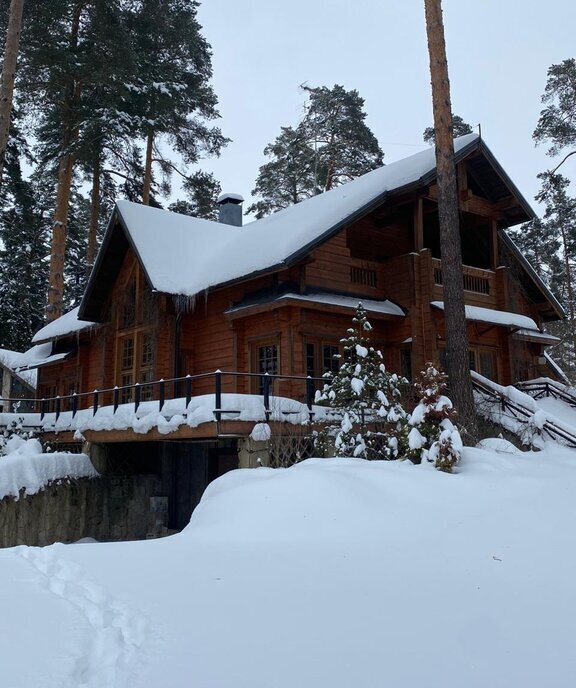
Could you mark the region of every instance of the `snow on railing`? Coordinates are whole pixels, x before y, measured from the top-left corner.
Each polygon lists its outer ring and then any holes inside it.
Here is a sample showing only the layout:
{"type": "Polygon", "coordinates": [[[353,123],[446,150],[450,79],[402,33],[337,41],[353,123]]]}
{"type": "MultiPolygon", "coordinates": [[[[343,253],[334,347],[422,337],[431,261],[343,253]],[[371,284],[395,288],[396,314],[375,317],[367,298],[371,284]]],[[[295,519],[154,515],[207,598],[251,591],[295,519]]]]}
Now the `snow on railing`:
{"type": "Polygon", "coordinates": [[[155,410],[159,423],[162,416],[169,419],[178,415],[178,421],[189,422],[191,414],[196,413],[195,421],[206,422],[211,419],[219,423],[224,416],[240,416],[242,420],[286,420],[290,415],[298,418],[298,422],[312,422],[319,411],[319,407],[313,405],[316,389],[326,383],[326,378],[253,373],[243,373],[217,370],[213,372],[148,382],[40,399],[0,399],[0,403],[12,410],[8,413],[0,413],[0,428],[9,426],[16,415],[26,427],[46,431],[51,428],[58,431],[70,429],[112,429],[114,422],[110,421],[100,428],[98,422],[89,423],[88,417],[110,418],[120,414],[126,420],[130,409],[133,422],[140,421],[145,416],[151,416],[155,410]],[[227,393],[223,391],[225,379],[247,378],[249,382],[257,379],[258,394],[227,393]],[[289,384],[291,389],[301,387],[303,403],[290,398],[273,395],[274,385],[281,382],[289,384]],[[194,395],[194,384],[211,378],[213,382],[213,394],[194,395]],[[35,412],[19,411],[18,404],[30,406],[35,412]],[[197,404],[190,403],[197,399],[197,404]]]}
{"type": "Polygon", "coordinates": [[[533,380],[515,383],[519,389],[536,399],[544,397],[553,397],[561,400],[573,407],[576,408],[576,395],[572,388],[560,382],[547,378],[537,378],[533,380]]]}
{"type": "Polygon", "coordinates": [[[489,420],[498,423],[511,432],[519,436],[524,444],[528,444],[540,448],[543,444],[543,440],[549,439],[565,446],[576,448],[576,429],[556,418],[547,414],[544,410],[540,408],[533,397],[514,386],[502,386],[472,371],[473,385],[476,397],[478,413],[489,420]]]}

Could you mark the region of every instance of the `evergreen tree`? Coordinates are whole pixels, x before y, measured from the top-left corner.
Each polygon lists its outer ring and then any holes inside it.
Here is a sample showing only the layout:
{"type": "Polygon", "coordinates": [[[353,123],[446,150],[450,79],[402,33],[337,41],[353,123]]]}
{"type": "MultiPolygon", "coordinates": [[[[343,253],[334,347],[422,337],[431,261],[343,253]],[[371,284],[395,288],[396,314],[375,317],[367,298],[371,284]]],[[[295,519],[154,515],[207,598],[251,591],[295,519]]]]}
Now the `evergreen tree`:
{"type": "Polygon", "coordinates": [[[341,340],[344,351],[343,360],[338,372],[317,395],[316,402],[326,402],[343,415],[339,425],[328,427],[324,433],[335,437],[336,455],[374,459],[392,459],[398,457],[400,447],[398,438],[402,436],[402,429],[406,416],[400,401],[401,393],[399,387],[405,380],[387,371],[382,360],[382,354],[369,345],[369,333],[372,329],[363,306],[359,304],[353,319],[353,327],[348,330],[348,336],[341,340]]]}
{"type": "MultiPolygon", "coordinates": [[[[467,123],[459,116],[452,114],[452,133],[454,138],[473,133],[473,129],[471,125],[467,123]]],[[[426,128],[423,133],[423,138],[424,142],[432,145],[435,144],[435,130],[433,126],[426,128]]]]}
{"type": "Polygon", "coordinates": [[[331,89],[324,87],[303,87],[309,93],[309,101],[304,119],[301,125],[307,139],[315,146],[317,161],[317,184],[325,191],[346,182],[382,165],[383,154],[374,135],[365,122],[364,101],[356,90],[346,91],[342,86],[336,85],[331,89]]]}
{"type": "Polygon", "coordinates": [[[456,406],[470,435],[475,438],[477,430],[477,422],[469,364],[469,351],[464,300],[462,257],[460,231],[460,217],[452,127],[452,111],[441,0],[424,0],[432,88],[438,196],[438,212],[441,259],[442,259],[445,327],[446,335],[446,363],[456,406]]]}
{"type": "Polygon", "coordinates": [[[429,363],[414,385],[415,391],[419,398],[419,402],[410,416],[406,427],[408,448],[405,456],[415,463],[429,462],[442,471],[450,472],[460,459],[462,448],[462,442],[459,431],[454,423],[456,416],[451,400],[445,395],[447,376],[429,363]]]}
{"type": "Polygon", "coordinates": [[[271,160],[260,168],[253,194],[261,198],[247,209],[259,217],[291,205],[320,192],[328,190],[381,166],[383,155],[376,138],[365,122],[364,101],[356,90],[346,91],[342,86],[336,85],[331,89],[327,87],[303,87],[309,96],[303,120],[296,128],[282,126],[281,133],[274,142],[264,149],[265,155],[271,156],[271,160]]]}
{"type": "Polygon", "coordinates": [[[187,166],[196,164],[201,157],[219,154],[220,150],[228,141],[217,127],[211,126],[209,122],[219,117],[216,107],[217,98],[209,83],[212,74],[210,46],[201,34],[197,16],[198,3],[169,0],[160,4],[155,0],[134,0],[129,20],[134,42],[137,62],[137,79],[129,85],[132,117],[137,124],[138,135],[145,139],[143,202],[149,204],[153,162],[159,163],[165,172],[174,166],[163,154],[157,143],[162,138],[166,139],[174,151],[178,152],[187,166]]]}
{"type": "Polygon", "coordinates": [[[576,153],[576,99],[576,60],[572,57],[558,64],[554,64],[548,69],[547,81],[542,101],[546,106],[541,112],[533,137],[537,144],[547,142],[549,155],[554,156],[564,152],[566,148],[572,148],[554,171],[563,163],[566,158],[576,153]]]}
{"type": "Polygon", "coordinates": [[[550,248],[559,245],[559,250],[551,263],[555,270],[551,273],[550,286],[558,296],[567,313],[567,319],[549,328],[553,334],[560,336],[562,341],[555,351],[558,361],[565,371],[572,379],[576,379],[576,199],[569,194],[570,181],[565,177],[556,173],[544,173],[538,176],[542,181],[542,188],[536,199],[545,204],[544,220],[549,233],[556,238],[555,244],[550,243],[550,248]]]}
{"type": "Polygon", "coordinates": [[[169,206],[169,210],[194,217],[218,221],[217,199],[221,193],[221,188],[220,184],[211,173],[197,172],[185,179],[182,187],[186,195],[186,200],[178,200],[169,206]]]}
{"type": "Polygon", "coordinates": [[[46,257],[48,252],[47,239],[49,209],[43,207],[43,197],[34,181],[25,179],[22,172],[22,159],[31,159],[24,140],[13,127],[6,153],[4,179],[2,191],[0,217],[0,336],[0,347],[24,352],[30,346],[32,337],[43,323],[47,280],[47,267],[46,257]]]}
{"type": "MultiPolygon", "coordinates": [[[[68,233],[66,247],[65,291],[64,310],[67,311],[79,304],[83,294],[89,274],[87,263],[87,248],[90,223],[91,201],[74,188],[71,195],[68,224],[68,233]]],[[[96,238],[97,244],[99,238],[98,234],[96,238]]],[[[101,229],[99,225],[97,231],[101,229]]]]}
{"type": "Polygon", "coordinates": [[[321,191],[315,180],[315,157],[314,148],[306,138],[301,127],[295,130],[291,127],[281,127],[281,133],[272,144],[267,145],[263,153],[272,159],[261,167],[252,195],[259,195],[261,200],[253,204],[247,209],[247,213],[254,213],[258,219],[271,213],[297,203],[321,191]]]}
{"type": "Polygon", "coordinates": [[[14,84],[18,55],[22,20],[24,0],[11,0],[8,24],[6,30],[6,39],[4,47],[2,73],[0,81],[0,186],[1,188],[4,160],[8,141],[12,111],[14,84]]]}

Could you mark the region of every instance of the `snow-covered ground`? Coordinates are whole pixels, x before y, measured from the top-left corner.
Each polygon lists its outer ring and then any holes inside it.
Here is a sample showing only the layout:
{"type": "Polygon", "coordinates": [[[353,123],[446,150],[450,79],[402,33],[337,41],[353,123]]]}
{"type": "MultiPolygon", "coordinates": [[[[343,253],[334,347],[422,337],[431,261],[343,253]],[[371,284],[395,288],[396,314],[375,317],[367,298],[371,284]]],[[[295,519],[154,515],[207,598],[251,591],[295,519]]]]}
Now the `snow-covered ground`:
{"type": "Polygon", "coordinates": [[[543,688],[570,688],[576,684],[576,656],[572,650],[576,631],[576,551],[571,543],[576,511],[576,451],[552,446],[539,453],[520,454],[498,439],[483,449],[466,449],[456,475],[404,462],[368,462],[357,459],[309,460],[288,469],[235,470],[212,483],[183,533],[163,540],[106,544],[55,545],[44,549],[23,547],[0,551],[0,682],[3,688],[151,688],[158,685],[173,688],[380,688],[384,686],[424,688],[543,688]]]}

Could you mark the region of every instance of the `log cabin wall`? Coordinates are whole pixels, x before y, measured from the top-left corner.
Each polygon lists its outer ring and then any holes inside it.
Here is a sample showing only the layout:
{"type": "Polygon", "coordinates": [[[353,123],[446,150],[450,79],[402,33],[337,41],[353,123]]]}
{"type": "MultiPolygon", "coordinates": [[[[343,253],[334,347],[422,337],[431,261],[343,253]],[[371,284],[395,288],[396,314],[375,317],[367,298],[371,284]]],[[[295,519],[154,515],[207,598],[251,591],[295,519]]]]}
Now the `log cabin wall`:
{"type": "MultiPolygon", "coordinates": [[[[442,318],[429,302],[443,300],[442,273],[439,252],[436,186],[432,185],[391,200],[335,234],[295,265],[271,275],[241,282],[188,300],[154,293],[151,319],[123,327],[121,322],[123,305],[135,279],[138,293],[142,292],[143,273],[129,248],[111,293],[109,321],[88,337],[81,335],[82,346],[74,364],[70,361],[40,370],[40,382],[46,389],[58,381],[60,394],[74,370],[80,389],[100,389],[121,384],[124,372],[120,363],[122,337],[134,334],[137,340],[141,332],[151,333],[154,344],[153,364],[146,370],[155,379],[204,373],[215,370],[259,372],[258,351],[274,346],[275,368],[280,375],[306,375],[313,367],[320,372],[320,351],[337,343],[349,327],[351,314],[326,312],[292,304],[275,307],[271,304],[253,315],[228,317],[224,312],[238,302],[289,291],[300,292],[328,291],[339,292],[363,299],[392,300],[405,309],[408,316],[384,321],[369,316],[374,328],[372,343],[382,349],[387,367],[393,371],[420,370],[428,360],[438,360],[443,343],[442,318]]],[[[537,305],[520,283],[513,269],[500,265],[497,233],[500,205],[480,196],[483,190],[471,185],[465,161],[458,166],[464,249],[475,264],[465,267],[466,304],[523,313],[541,323],[537,305]]],[[[515,377],[514,362],[520,360],[527,371],[537,346],[514,342],[503,328],[486,329],[470,323],[469,333],[473,354],[480,357],[480,349],[497,350],[497,368],[499,380],[506,383],[515,377]]],[[[224,379],[224,391],[255,392],[259,384],[258,379],[224,379]]],[[[194,394],[213,392],[213,378],[195,382],[194,394]]],[[[297,397],[294,384],[282,383],[282,393],[297,397]]],[[[143,346],[135,341],[136,356],[143,346]]]]}

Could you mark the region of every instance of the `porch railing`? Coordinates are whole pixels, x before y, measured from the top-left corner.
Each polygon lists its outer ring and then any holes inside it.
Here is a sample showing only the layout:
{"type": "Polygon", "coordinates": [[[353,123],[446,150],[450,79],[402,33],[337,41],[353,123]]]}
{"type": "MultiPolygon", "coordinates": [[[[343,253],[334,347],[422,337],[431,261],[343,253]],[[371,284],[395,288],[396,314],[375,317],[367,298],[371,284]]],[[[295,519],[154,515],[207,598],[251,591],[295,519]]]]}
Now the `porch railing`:
{"type": "MultiPolygon", "coordinates": [[[[0,398],[1,405],[14,409],[9,413],[18,413],[18,405],[23,403],[30,406],[36,410],[22,412],[22,414],[39,413],[41,423],[47,414],[55,414],[55,421],[59,419],[62,413],[70,411],[73,419],[80,410],[91,410],[93,417],[103,406],[112,407],[114,415],[120,406],[133,406],[135,414],[143,402],[156,403],[160,414],[168,400],[184,398],[186,410],[194,397],[194,387],[200,381],[212,380],[208,393],[213,393],[215,406],[213,412],[215,420],[220,422],[225,414],[241,413],[241,409],[231,409],[223,408],[223,397],[225,393],[242,394],[234,389],[224,393],[225,384],[230,379],[246,378],[250,380],[256,379],[261,391],[257,394],[245,393],[254,396],[260,396],[263,402],[265,418],[268,422],[273,411],[271,403],[275,383],[284,382],[301,389],[301,393],[297,394],[307,406],[310,423],[314,417],[313,407],[316,390],[322,387],[329,379],[322,377],[300,376],[236,372],[216,370],[214,372],[114,387],[47,398],[0,398]],[[128,397],[130,401],[123,401],[128,397]]],[[[206,384],[201,394],[206,394],[206,384]]]]}
{"type": "MultiPolygon", "coordinates": [[[[494,280],[495,272],[470,266],[463,266],[463,273],[464,289],[474,293],[489,296],[494,295],[494,280]]],[[[441,260],[437,259],[432,259],[434,283],[437,286],[443,286],[443,276],[441,260]]]]}

